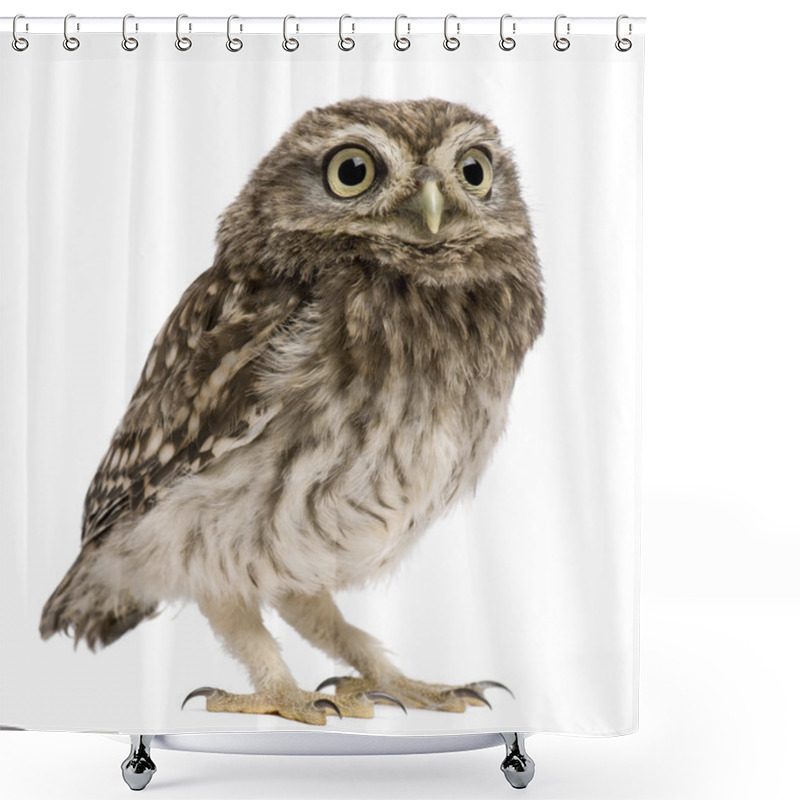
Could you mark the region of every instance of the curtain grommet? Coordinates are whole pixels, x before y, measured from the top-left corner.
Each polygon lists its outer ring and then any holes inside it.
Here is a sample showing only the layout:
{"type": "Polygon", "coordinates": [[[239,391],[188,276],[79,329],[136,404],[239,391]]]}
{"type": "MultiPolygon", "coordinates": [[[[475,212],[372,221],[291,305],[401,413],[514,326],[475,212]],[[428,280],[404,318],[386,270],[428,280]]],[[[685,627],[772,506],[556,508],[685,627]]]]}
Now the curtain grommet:
{"type": "MultiPolygon", "coordinates": [[[[516,40],[510,36],[506,36],[504,28],[506,19],[512,19],[512,14],[503,14],[500,19],[500,38],[499,47],[506,52],[513,50],[516,46],[516,40]]],[[[516,33],[516,23],[512,21],[512,33],[516,33]]]]}
{"type": "MultiPolygon", "coordinates": [[[[175,47],[182,52],[188,51],[192,46],[192,41],[189,37],[181,35],[180,28],[180,23],[182,19],[188,18],[188,14],[179,14],[176,19],[176,36],[175,47]]],[[[191,31],[191,24],[189,24],[189,31],[191,31]]]]}
{"type": "Polygon", "coordinates": [[[17,27],[18,19],[25,19],[24,15],[19,14],[14,16],[12,26],[12,48],[18,52],[24,52],[29,46],[29,42],[26,38],[18,36],[17,27]]]}
{"type": "MultiPolygon", "coordinates": [[[[68,23],[70,19],[77,18],[75,14],[70,13],[65,16],[64,21],[64,34],[63,47],[68,51],[73,52],[80,47],[80,41],[77,37],[69,35],[68,28],[68,23]]],[[[76,30],[80,30],[79,25],[76,23],[76,30]]]]}
{"type": "MultiPolygon", "coordinates": [[[[122,26],[122,38],[121,47],[128,52],[133,52],[138,48],[139,44],[138,40],[134,37],[129,36],[127,32],[127,23],[129,19],[133,19],[135,15],[127,14],[123,17],[122,26]]],[[[138,24],[136,28],[138,31],[138,24]]]]}
{"type": "Polygon", "coordinates": [[[402,19],[407,19],[406,15],[402,14],[395,17],[394,30],[394,45],[395,49],[402,52],[407,50],[411,47],[411,42],[408,36],[410,33],[410,23],[406,22],[407,28],[407,35],[402,37],[399,34],[399,21],[402,19]]]}
{"type": "MultiPolygon", "coordinates": [[[[355,46],[355,42],[353,38],[349,36],[345,37],[343,33],[343,24],[345,19],[352,19],[351,15],[345,14],[339,18],[339,37],[338,46],[340,50],[347,52],[353,50],[355,46]]],[[[355,32],[355,27],[354,23],[350,23],[352,28],[351,32],[355,32]]]]}
{"type": "MultiPolygon", "coordinates": [[[[234,19],[239,19],[239,15],[232,15],[228,17],[227,23],[226,34],[227,36],[226,47],[229,52],[239,52],[243,47],[243,41],[236,37],[232,37],[231,32],[231,24],[234,19]]],[[[242,29],[241,24],[240,26],[240,32],[242,29]]]]}
{"type": "Polygon", "coordinates": [[[444,38],[443,45],[445,49],[451,52],[457,50],[461,44],[460,40],[457,35],[460,34],[460,22],[456,21],[456,36],[449,36],[449,21],[458,17],[454,14],[447,14],[444,20],[444,38]]]}
{"type": "MultiPolygon", "coordinates": [[[[297,38],[291,37],[288,36],[288,24],[289,20],[297,19],[292,15],[288,15],[284,17],[283,26],[283,39],[282,46],[285,51],[290,52],[294,52],[299,48],[300,44],[297,38]]],[[[296,31],[299,31],[299,24],[296,28],[296,31]]]]}
{"type": "Polygon", "coordinates": [[[570,33],[571,26],[568,21],[566,25],[566,32],[567,36],[561,36],[559,33],[559,21],[562,19],[567,19],[567,15],[563,14],[560,14],[555,17],[554,24],[554,40],[553,45],[556,50],[560,52],[565,52],[571,46],[571,42],[567,37],[570,33]]]}

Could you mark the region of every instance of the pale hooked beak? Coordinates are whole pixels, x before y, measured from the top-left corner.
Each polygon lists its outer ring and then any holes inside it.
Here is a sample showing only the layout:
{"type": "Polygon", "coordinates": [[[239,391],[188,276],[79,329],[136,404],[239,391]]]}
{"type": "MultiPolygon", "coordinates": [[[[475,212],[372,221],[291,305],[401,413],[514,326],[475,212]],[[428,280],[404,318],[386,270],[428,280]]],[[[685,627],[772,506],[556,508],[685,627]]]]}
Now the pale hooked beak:
{"type": "Polygon", "coordinates": [[[424,180],[416,195],[412,198],[411,207],[420,213],[431,233],[436,234],[440,230],[442,216],[444,209],[444,198],[435,180],[424,180]]]}

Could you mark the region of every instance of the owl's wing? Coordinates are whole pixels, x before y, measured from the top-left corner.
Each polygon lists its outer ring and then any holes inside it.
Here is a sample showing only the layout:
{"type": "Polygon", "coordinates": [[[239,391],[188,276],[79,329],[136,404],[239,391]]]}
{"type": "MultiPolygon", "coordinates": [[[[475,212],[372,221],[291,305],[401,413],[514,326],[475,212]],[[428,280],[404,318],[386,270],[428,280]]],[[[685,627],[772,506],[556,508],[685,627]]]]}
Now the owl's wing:
{"type": "Polygon", "coordinates": [[[177,478],[200,471],[222,455],[253,440],[264,428],[269,417],[267,408],[254,391],[258,355],[263,352],[275,330],[286,323],[304,299],[298,293],[282,285],[248,277],[237,281],[212,268],[199,276],[187,290],[157,336],[124,417],[91,484],[85,500],[82,537],[84,544],[110,530],[121,519],[146,512],[177,478]]]}

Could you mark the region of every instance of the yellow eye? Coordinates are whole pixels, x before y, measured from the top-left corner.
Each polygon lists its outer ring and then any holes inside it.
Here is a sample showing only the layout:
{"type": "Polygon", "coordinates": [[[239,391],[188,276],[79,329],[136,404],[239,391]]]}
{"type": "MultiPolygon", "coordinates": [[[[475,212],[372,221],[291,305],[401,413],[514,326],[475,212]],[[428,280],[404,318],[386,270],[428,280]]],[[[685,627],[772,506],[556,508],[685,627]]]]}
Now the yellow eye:
{"type": "Polygon", "coordinates": [[[374,160],[366,150],[358,147],[346,147],[335,152],[328,160],[326,171],[326,177],[329,189],[337,196],[343,198],[353,198],[365,192],[374,182],[376,174],[374,160]]]}
{"type": "Polygon", "coordinates": [[[458,167],[459,176],[470,193],[482,198],[488,196],[491,189],[493,176],[491,160],[485,151],[477,148],[472,148],[466,152],[459,162],[458,167]]]}

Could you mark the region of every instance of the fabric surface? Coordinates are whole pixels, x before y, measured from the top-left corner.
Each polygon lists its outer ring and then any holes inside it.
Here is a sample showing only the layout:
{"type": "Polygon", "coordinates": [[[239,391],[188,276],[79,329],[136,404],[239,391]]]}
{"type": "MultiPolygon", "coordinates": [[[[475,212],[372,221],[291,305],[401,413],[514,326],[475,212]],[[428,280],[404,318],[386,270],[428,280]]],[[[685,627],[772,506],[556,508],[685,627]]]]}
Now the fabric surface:
{"type": "MultiPolygon", "coordinates": [[[[456,684],[485,679],[501,681],[515,693],[490,692],[492,706],[454,714],[379,706],[374,720],[328,718],[328,729],[403,735],[510,730],[588,735],[618,735],[636,730],[638,679],[638,532],[642,39],[627,54],[616,51],[613,36],[576,36],[565,54],[554,51],[551,36],[520,37],[514,51],[502,52],[495,37],[465,37],[457,52],[445,52],[438,37],[419,37],[408,52],[397,52],[385,35],[361,35],[352,52],[340,52],[334,36],[308,36],[296,53],[284,53],[273,36],[253,37],[239,54],[226,51],[224,35],[197,37],[190,51],[178,53],[169,34],[149,34],[134,53],[123,52],[117,36],[93,34],[72,54],[63,49],[61,36],[39,35],[24,54],[2,46],[1,194],[2,446],[0,722],[29,729],[152,732],[297,729],[300,724],[274,716],[211,713],[180,701],[196,686],[251,692],[243,667],[226,654],[194,604],[174,604],[96,654],[62,636],[42,642],[38,629],[43,604],[78,554],[84,495],[133,391],[153,339],[183,291],[214,259],[217,220],[262,158],[305,110],[360,96],[389,100],[434,97],[465,104],[492,119],[515,158],[544,277],[547,320],[515,383],[506,429],[475,492],[430,528],[390,578],[334,596],[347,620],[382,640],[403,672],[419,680],[456,684]]],[[[272,609],[263,615],[299,685],[310,690],[326,677],[351,672],[301,639],[272,609]]]]}

